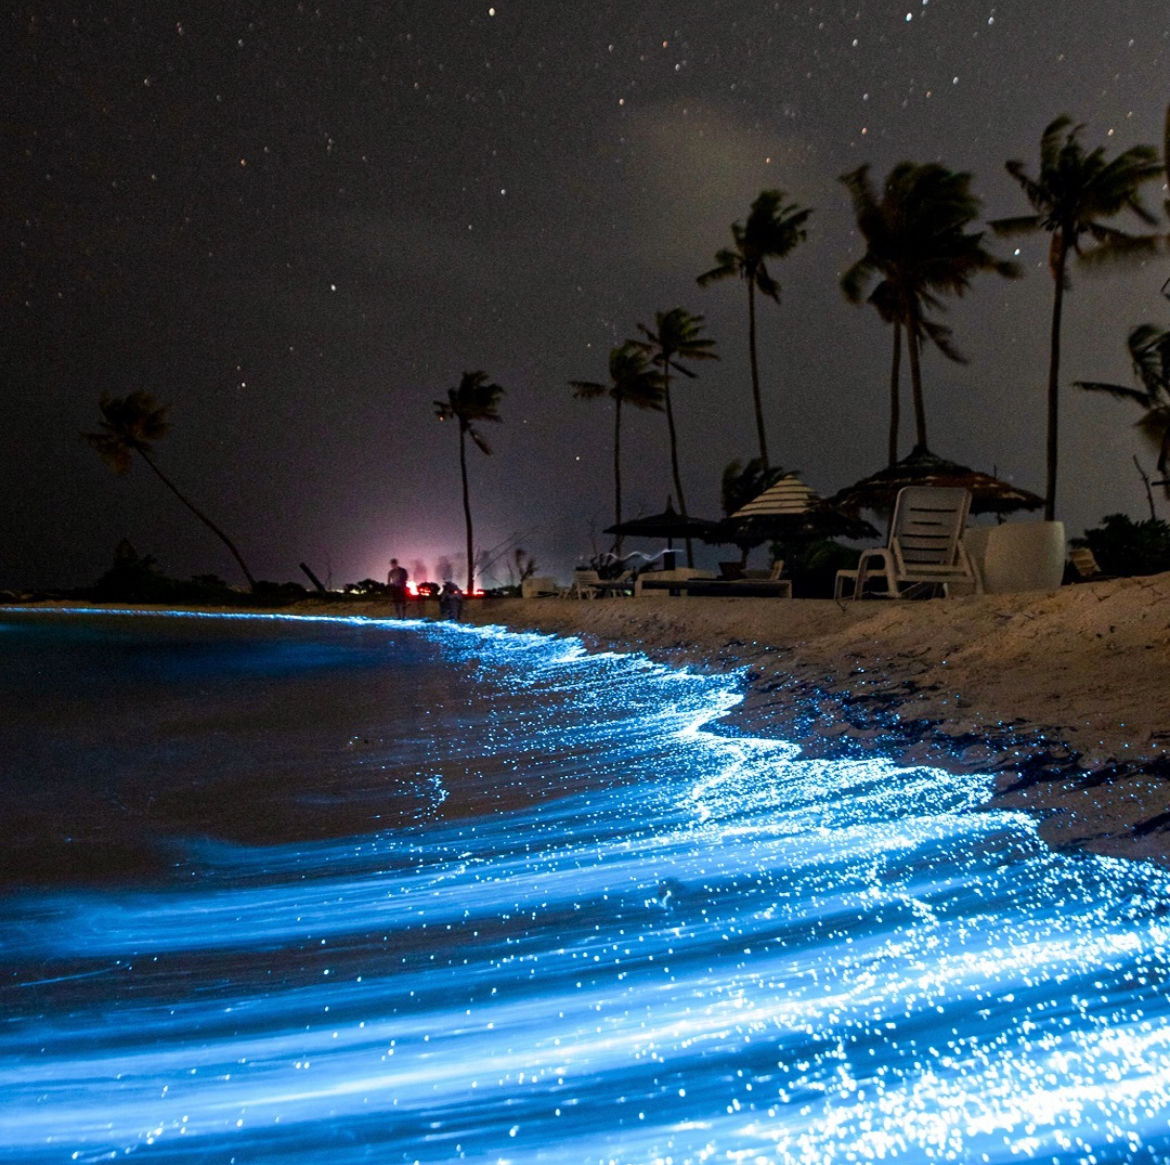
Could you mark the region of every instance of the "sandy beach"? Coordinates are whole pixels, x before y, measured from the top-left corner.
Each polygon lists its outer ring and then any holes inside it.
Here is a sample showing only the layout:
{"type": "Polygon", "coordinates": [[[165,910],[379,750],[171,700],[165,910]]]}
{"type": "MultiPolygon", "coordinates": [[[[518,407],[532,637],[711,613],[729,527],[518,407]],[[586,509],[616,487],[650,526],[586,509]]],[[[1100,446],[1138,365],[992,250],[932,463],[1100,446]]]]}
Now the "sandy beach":
{"type": "Polygon", "coordinates": [[[649,597],[579,601],[565,599],[493,600],[468,605],[469,618],[514,628],[580,635],[589,647],[639,650],[663,661],[722,672],[744,668],[748,693],[734,720],[743,729],[797,741],[810,753],[852,755],[872,749],[910,763],[992,772],[997,777],[992,806],[1024,809],[1040,816],[1042,833],[1050,844],[1170,864],[1170,714],[1165,682],[1170,655],[1170,574],[1067,586],[1054,593],[973,596],[918,602],[649,597]]]}

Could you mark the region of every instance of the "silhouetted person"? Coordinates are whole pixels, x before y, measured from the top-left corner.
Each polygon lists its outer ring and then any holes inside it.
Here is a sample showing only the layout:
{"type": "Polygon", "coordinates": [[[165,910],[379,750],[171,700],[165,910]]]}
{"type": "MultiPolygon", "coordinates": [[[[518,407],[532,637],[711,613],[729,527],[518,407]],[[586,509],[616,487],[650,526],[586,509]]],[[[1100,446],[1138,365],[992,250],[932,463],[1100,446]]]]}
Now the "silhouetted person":
{"type": "Polygon", "coordinates": [[[405,568],[401,566],[396,558],[392,558],[387,578],[388,590],[396,617],[405,617],[406,611],[408,574],[405,568]]]}
{"type": "Polygon", "coordinates": [[[459,587],[449,578],[444,583],[440,592],[439,599],[440,618],[460,621],[461,616],[463,597],[459,587]]]}

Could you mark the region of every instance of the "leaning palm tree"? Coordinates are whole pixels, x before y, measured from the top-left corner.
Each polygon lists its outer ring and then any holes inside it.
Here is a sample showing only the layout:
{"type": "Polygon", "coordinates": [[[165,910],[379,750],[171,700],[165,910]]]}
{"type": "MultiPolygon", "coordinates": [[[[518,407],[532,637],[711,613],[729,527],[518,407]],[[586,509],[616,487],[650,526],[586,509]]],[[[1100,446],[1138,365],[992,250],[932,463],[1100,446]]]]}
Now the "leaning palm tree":
{"type": "Polygon", "coordinates": [[[1006,162],[1007,171],[1018,182],[1036,213],[993,221],[992,226],[999,234],[1012,235],[1042,230],[1050,234],[1049,268],[1054,284],[1047,390],[1046,490],[1045,518],[1054,519],[1058,456],[1059,373],[1063,300],[1068,283],[1070,252],[1082,260],[1099,261],[1144,256],[1157,246],[1154,236],[1128,233],[1104,222],[1128,209],[1143,223],[1152,224],[1155,220],[1139,201],[1139,187],[1162,172],[1155,150],[1146,144],[1132,147],[1108,162],[1101,147],[1086,153],[1078,138],[1084,127],[1073,123],[1068,116],[1060,116],[1048,125],[1041,138],[1040,167],[1035,179],[1027,173],[1023,161],[1006,162]]]}
{"type": "Polygon", "coordinates": [[[83,437],[95,450],[116,475],[122,476],[130,470],[135,453],[141,458],[177,499],[221,540],[242,570],[251,590],[255,589],[255,581],[239,551],[224,531],[190,501],[158,466],[154,453],[154,444],[170,432],[169,405],[159,405],[153,394],[144,390],[136,390],[123,397],[116,398],[104,393],[100,396],[99,407],[103,418],[98,432],[82,433],[83,437]]]}
{"type": "Polygon", "coordinates": [[[850,303],[860,303],[867,288],[874,286],[867,300],[895,330],[890,385],[889,463],[898,459],[899,378],[902,337],[906,337],[918,446],[927,447],[927,433],[920,357],[923,344],[927,339],[951,360],[966,362],[952,342],[950,329],[930,318],[927,311],[944,311],[943,294],[963,295],[977,272],[990,271],[1010,278],[1019,274],[1015,264],[998,259],[982,244],[983,234],[968,229],[979,213],[980,201],[970,190],[971,174],[951,171],[937,163],[921,164],[902,162],[890,172],[879,194],[871,180],[867,164],[841,177],[852,198],[856,220],[867,250],[841,277],[841,289],[850,303]]]}
{"type": "Polygon", "coordinates": [[[732,223],[733,248],[719,250],[715,255],[716,266],[698,277],[699,286],[704,287],[713,282],[734,277],[744,279],[748,288],[749,350],[754,408],[761,462],[767,467],[768,457],[758,367],[755,298],[756,290],[780,303],[780,285],[769,273],[765,262],[770,258],[783,258],[807,237],[806,223],[813,210],[794,204],[784,205],[785,193],[779,190],[763,190],[753,203],[745,223],[732,223]]]}
{"type": "Polygon", "coordinates": [[[1132,401],[1145,411],[1137,423],[1140,432],[1158,448],[1157,468],[1162,478],[1161,484],[1166,497],[1170,499],[1170,330],[1160,330],[1153,325],[1145,324],[1133,329],[1128,338],[1128,347],[1135,371],[1142,388],[1099,382],[1076,381],[1079,388],[1106,393],[1120,399],[1132,401]]]}
{"type": "Polygon", "coordinates": [[[483,421],[498,423],[502,420],[498,412],[498,403],[505,390],[497,384],[489,382],[486,371],[463,372],[459,385],[447,390],[447,400],[434,400],[435,414],[441,421],[456,420],[458,426],[463,505],[465,520],[467,564],[467,595],[474,594],[475,567],[472,517],[470,503],[466,451],[466,439],[470,439],[485,455],[490,455],[492,450],[476,426],[483,421]]]}
{"type": "MultiPolygon", "coordinates": [[[[680,362],[719,358],[714,351],[715,340],[701,336],[705,317],[691,314],[680,306],[665,312],[656,312],[654,330],[640,322],[637,326],[645,339],[634,342],[661,372],[663,399],[667,419],[673,480],[681,517],[688,517],[678,460],[677,439],[670,388],[671,371],[676,371],[689,378],[694,379],[696,374],[680,362]]],[[[694,566],[692,538],[688,535],[686,539],[687,565],[694,566]]]]}
{"type": "MultiPolygon", "coordinates": [[[[615,491],[615,525],[620,525],[622,518],[621,457],[621,421],[623,405],[649,410],[662,410],[664,394],[661,374],[650,363],[646,354],[636,342],[628,341],[622,345],[611,350],[609,357],[610,384],[587,381],[569,381],[575,397],[582,399],[594,399],[608,395],[614,402],[614,427],[613,460],[615,491]]],[[[616,535],[615,549],[620,549],[621,537],[616,535]]]]}

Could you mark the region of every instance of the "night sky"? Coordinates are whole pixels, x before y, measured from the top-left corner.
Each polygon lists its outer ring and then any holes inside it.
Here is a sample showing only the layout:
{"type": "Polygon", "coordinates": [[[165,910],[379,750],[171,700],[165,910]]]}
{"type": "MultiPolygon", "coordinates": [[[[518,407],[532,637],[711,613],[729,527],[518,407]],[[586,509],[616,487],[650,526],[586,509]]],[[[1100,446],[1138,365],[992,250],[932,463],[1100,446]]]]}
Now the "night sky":
{"type": "MultiPolygon", "coordinates": [[[[468,370],[482,369],[506,389],[490,457],[470,457],[478,546],[529,550],[542,572],[566,576],[577,559],[605,546],[612,509],[610,402],[573,400],[570,379],[605,380],[608,350],[676,304],[703,315],[723,357],[675,393],[690,511],[715,518],[722,466],[754,452],[743,285],[696,286],[761,188],[778,187],[813,210],[808,241],[776,266],[783,303],[760,302],[761,363],[772,456],[826,495],[883,465],[890,333],[871,308],[847,305],[837,279],[862,250],[840,175],[867,161],[878,179],[904,158],[973,172],[987,219],[1030,211],[1003,162],[1019,157],[1035,172],[1042,128],[1061,112],[1087,123],[1085,145],[1160,144],[1170,78],[1170,22],[1164,0],[1052,0],[808,3],[367,0],[303,3],[29,2],[10,5],[4,22],[2,307],[5,455],[0,461],[0,586],[79,585],[98,578],[124,536],[176,578],[209,571],[241,581],[228,553],[141,466],[116,479],[78,435],[97,426],[97,396],[146,389],[174,407],[158,461],[235,540],[258,578],[302,581],[301,560],[334,585],[384,575],[391,554],[433,577],[442,555],[457,563],[463,541],[456,430],[435,420],[432,404],[468,370]]],[[[1042,492],[1044,395],[1051,289],[1044,236],[994,243],[1004,258],[1017,248],[1026,276],[1013,284],[985,275],[945,317],[970,363],[959,367],[928,349],[923,362],[932,449],[1042,492]]],[[[1149,516],[1133,453],[1152,471],[1154,457],[1134,430],[1134,406],[1066,390],[1058,512],[1074,535],[1112,511],[1149,516]]],[[[1167,324],[1170,257],[1104,277],[1073,271],[1062,379],[1130,380],[1124,337],[1135,323],[1167,324]]],[[[671,489],[665,419],[649,413],[628,417],[626,516],[661,510],[671,489]]],[[[1152,184],[1144,201],[1159,209],[1166,192],[1152,184]]],[[[906,403],[902,451],[912,442],[906,403]]]]}

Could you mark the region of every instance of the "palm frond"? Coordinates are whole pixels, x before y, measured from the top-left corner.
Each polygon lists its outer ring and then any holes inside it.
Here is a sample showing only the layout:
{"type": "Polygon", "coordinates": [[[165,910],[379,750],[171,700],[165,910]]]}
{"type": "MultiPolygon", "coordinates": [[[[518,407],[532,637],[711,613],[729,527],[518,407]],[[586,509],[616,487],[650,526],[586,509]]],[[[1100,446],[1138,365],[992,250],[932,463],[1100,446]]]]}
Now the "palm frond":
{"type": "Polygon", "coordinates": [[[591,399],[606,394],[609,390],[608,386],[599,382],[583,381],[569,381],[570,386],[574,391],[574,396],[580,399],[591,399]]]}
{"type": "Polygon", "coordinates": [[[123,442],[110,433],[84,433],[83,437],[98,454],[104,463],[118,476],[124,476],[130,469],[133,461],[131,449],[123,442]]]}
{"type": "Polygon", "coordinates": [[[1155,395],[1164,393],[1170,400],[1170,329],[1161,330],[1150,324],[1143,324],[1133,329],[1126,341],[1135,370],[1150,393],[1155,395]]]}
{"type": "Polygon", "coordinates": [[[581,399],[591,399],[606,395],[620,403],[643,409],[661,409],[664,391],[662,376],[651,363],[642,342],[630,340],[611,350],[609,357],[610,382],[606,384],[590,381],[569,381],[575,396],[581,399]]]}
{"type": "Polygon", "coordinates": [[[476,423],[486,421],[500,424],[502,420],[498,411],[499,398],[505,394],[503,387],[489,381],[487,374],[481,370],[463,373],[458,386],[447,389],[447,399],[433,401],[436,416],[440,421],[457,420],[460,434],[467,434],[486,455],[492,451],[475,428],[476,423]]]}
{"type": "Polygon", "coordinates": [[[757,289],[764,295],[776,302],[780,303],[781,290],[780,283],[770,276],[762,261],[757,267],[754,281],[757,289]]]}
{"type": "Polygon", "coordinates": [[[1075,387],[1112,396],[1116,399],[1129,400],[1140,405],[1149,406],[1149,393],[1132,387],[1104,382],[1078,380],[1073,382],[1075,387]]]}
{"type": "Polygon", "coordinates": [[[989,225],[997,235],[1008,236],[1013,236],[1032,233],[1042,228],[1044,220],[1040,215],[1026,215],[1002,218],[990,221],[989,225]]]}
{"type": "Polygon", "coordinates": [[[1128,263],[1138,263],[1159,252],[1161,240],[1150,236],[1136,236],[1100,223],[1086,224],[1086,232],[1094,241],[1096,245],[1090,249],[1077,248],[1078,255],[1084,266],[1089,269],[1128,263]]]}
{"type": "Polygon", "coordinates": [[[724,249],[716,252],[715,259],[717,265],[697,277],[697,282],[700,287],[705,287],[714,282],[742,275],[741,260],[740,255],[735,251],[724,249]]]}
{"type": "Polygon", "coordinates": [[[474,426],[468,425],[466,430],[467,434],[479,450],[486,455],[492,455],[492,449],[486,440],[474,426]]]}
{"type": "Polygon", "coordinates": [[[924,319],[920,321],[920,330],[944,356],[953,362],[961,364],[968,364],[968,359],[954,344],[952,340],[952,329],[935,321],[924,319]]]}

